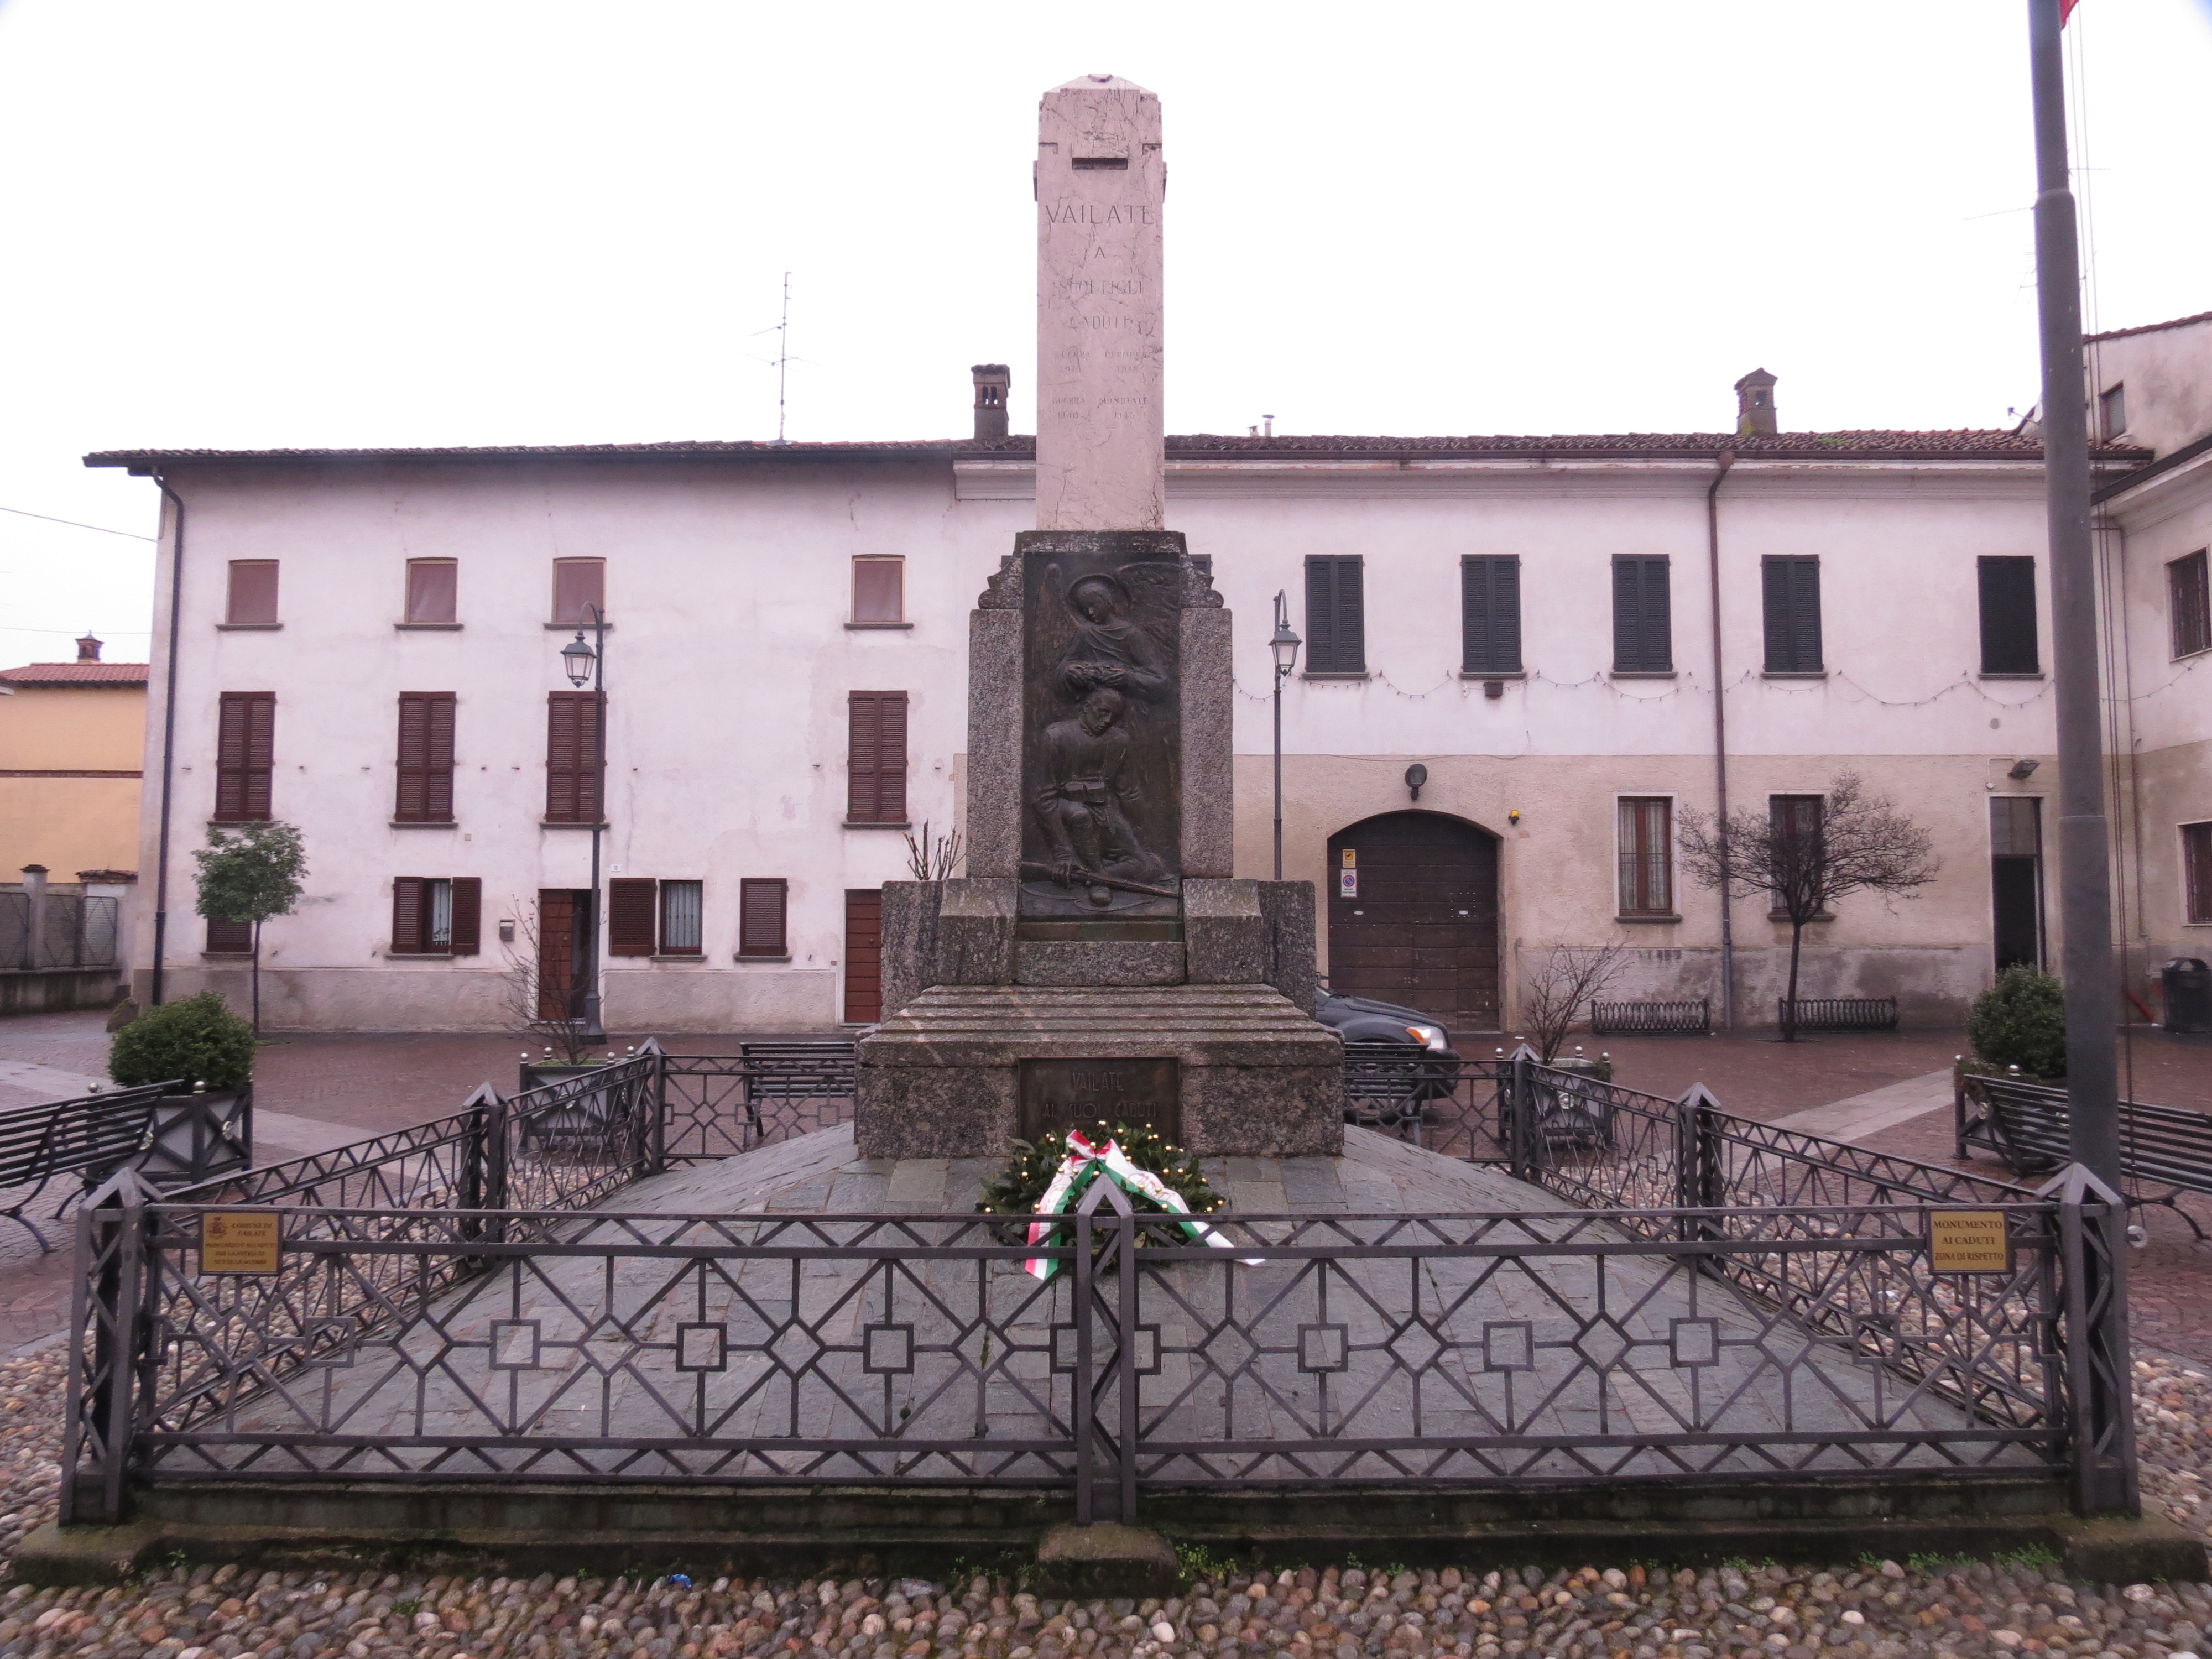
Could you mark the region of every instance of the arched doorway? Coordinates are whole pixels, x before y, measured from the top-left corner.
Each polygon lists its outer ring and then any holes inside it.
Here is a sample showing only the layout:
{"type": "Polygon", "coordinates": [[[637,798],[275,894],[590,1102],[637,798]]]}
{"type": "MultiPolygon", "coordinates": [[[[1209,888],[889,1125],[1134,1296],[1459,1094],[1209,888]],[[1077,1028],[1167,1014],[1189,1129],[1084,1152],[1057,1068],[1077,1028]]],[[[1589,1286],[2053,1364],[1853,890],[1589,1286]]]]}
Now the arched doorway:
{"type": "Polygon", "coordinates": [[[1328,972],[1333,991],[1408,1006],[1435,1016],[1454,1030],[1494,1031],[1500,1026],[1497,838],[1464,820],[1438,813],[1407,810],[1371,817],[1340,830],[1328,842],[1328,972]]]}

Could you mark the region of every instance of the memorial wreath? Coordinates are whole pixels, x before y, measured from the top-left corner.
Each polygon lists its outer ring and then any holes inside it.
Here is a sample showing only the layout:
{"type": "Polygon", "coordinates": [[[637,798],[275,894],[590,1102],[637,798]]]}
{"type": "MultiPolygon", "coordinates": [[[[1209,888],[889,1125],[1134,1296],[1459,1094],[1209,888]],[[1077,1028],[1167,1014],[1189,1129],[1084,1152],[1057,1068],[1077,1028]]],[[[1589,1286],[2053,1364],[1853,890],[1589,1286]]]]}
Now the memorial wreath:
{"type": "MultiPolygon", "coordinates": [[[[1127,1196],[1135,1214],[1169,1217],[1172,1221],[1138,1228],[1139,1243],[1176,1242],[1178,1233],[1194,1242],[1227,1249],[1227,1238],[1197,1218],[1222,1210],[1226,1200],[1212,1188],[1197,1158],[1149,1127],[1099,1122],[1094,1129],[1047,1133],[1035,1143],[1017,1142],[1017,1151],[997,1177],[985,1181],[979,1213],[1030,1218],[1024,1238],[1032,1246],[1053,1243],[1061,1224],[1042,1218],[1071,1215],[1094,1180],[1111,1180],[1127,1196]]],[[[1039,1279],[1050,1279],[1059,1264],[1055,1259],[1035,1258],[1026,1269],[1039,1279]]]]}

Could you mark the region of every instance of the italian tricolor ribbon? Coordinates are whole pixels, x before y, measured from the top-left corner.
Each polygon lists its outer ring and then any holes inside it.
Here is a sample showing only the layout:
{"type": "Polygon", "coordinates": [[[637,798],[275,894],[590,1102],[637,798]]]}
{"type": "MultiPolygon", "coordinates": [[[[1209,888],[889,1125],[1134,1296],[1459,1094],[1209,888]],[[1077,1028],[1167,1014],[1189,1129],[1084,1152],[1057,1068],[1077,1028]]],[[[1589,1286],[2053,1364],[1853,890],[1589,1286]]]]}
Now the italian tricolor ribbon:
{"type": "MultiPolygon", "coordinates": [[[[1035,1210],[1039,1217],[1063,1215],[1096,1177],[1103,1174],[1133,1196],[1141,1197],[1180,1218],[1177,1224],[1189,1237],[1215,1249],[1233,1249],[1232,1243],[1218,1231],[1192,1216],[1183,1198],[1154,1174],[1134,1164],[1110,1137],[1101,1148],[1078,1131],[1071,1131],[1066,1137],[1067,1152],[1035,1210]]],[[[1032,1257],[1024,1263],[1025,1271],[1041,1280],[1048,1280],[1061,1265],[1057,1258],[1032,1257]]],[[[1041,1219],[1030,1224],[1027,1242],[1033,1248],[1048,1242],[1055,1228],[1053,1222],[1041,1219]]]]}

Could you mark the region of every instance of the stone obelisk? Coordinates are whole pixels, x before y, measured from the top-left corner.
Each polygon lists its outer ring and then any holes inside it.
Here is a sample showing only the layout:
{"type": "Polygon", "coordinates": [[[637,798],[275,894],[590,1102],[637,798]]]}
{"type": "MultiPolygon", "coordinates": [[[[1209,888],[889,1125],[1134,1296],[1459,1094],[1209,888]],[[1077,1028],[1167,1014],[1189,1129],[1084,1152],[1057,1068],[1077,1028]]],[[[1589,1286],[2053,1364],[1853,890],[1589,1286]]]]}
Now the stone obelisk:
{"type": "Polygon", "coordinates": [[[990,1157],[1051,1128],[1146,1121],[1202,1154],[1334,1154],[1342,1147],[1341,1044],[1316,1023],[1312,885],[1232,879],[1231,618],[1212,585],[1211,562],[1164,526],[1161,254],[1165,173],[1158,98],[1113,76],[1091,76],[1048,93],[1042,100],[1036,191],[1039,228],[1037,529],[1022,533],[971,614],[964,878],[884,886],[883,992],[893,1015],[860,1043],[855,1139],[864,1157],[990,1157]]]}
{"type": "Polygon", "coordinates": [[[1036,191],[1038,216],[1037,528],[1042,531],[1158,531],[1164,526],[1162,298],[1163,211],[1165,181],[1158,99],[1139,86],[1100,74],[1060,87],[1042,100],[1036,191]]]}

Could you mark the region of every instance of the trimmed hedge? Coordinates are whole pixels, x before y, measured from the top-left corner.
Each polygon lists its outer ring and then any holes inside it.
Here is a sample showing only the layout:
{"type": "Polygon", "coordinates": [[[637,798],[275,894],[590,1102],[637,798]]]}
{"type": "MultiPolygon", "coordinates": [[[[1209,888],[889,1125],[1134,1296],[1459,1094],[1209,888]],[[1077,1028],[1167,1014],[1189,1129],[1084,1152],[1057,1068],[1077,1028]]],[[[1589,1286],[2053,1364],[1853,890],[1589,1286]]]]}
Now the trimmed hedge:
{"type": "Polygon", "coordinates": [[[1992,988],[1977,999],[1966,1025],[1969,1040],[1978,1059],[2000,1066],[2017,1066],[2027,1077],[2048,1080],[2066,1075],[2065,1013],[2063,986],[2060,980],[2021,963],[2005,968],[1992,988]]]}
{"type": "Polygon", "coordinates": [[[125,1087],[180,1079],[188,1086],[204,1081],[210,1090],[232,1089],[245,1084],[251,1076],[255,1041],[251,1024],[229,1012],[219,994],[210,992],[150,1011],[122,1029],[113,1039],[109,1059],[110,1075],[125,1087]]]}

